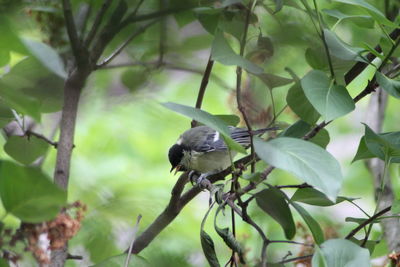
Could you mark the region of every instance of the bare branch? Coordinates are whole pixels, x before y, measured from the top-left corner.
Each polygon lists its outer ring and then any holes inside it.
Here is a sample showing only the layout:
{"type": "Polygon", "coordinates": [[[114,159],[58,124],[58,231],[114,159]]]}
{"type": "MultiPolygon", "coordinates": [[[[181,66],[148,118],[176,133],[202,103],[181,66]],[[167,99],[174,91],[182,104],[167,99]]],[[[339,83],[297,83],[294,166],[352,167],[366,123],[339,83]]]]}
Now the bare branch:
{"type": "Polygon", "coordinates": [[[111,4],[112,2],[112,0],[104,0],[104,1],[99,11],[96,16],[95,20],[91,29],[85,41],[84,40],[84,45],[85,47],[89,47],[99,28],[101,24],[103,18],[107,10],[111,4]]]}
{"type": "Polygon", "coordinates": [[[140,27],[126,40],[108,57],[95,67],[97,68],[101,68],[105,66],[112,61],[115,57],[119,55],[128,44],[135,38],[142,33],[148,28],[157,22],[157,20],[153,20],[153,21],[145,25],[140,27]]]}
{"type": "Polygon", "coordinates": [[[55,148],[57,148],[57,142],[54,142],[52,141],[42,134],[37,133],[30,130],[27,130],[25,133],[28,137],[33,136],[34,136],[40,139],[45,141],[47,143],[51,145],[55,148]]]}
{"type": "Polygon", "coordinates": [[[69,0],[62,0],[65,22],[67,30],[67,31],[71,45],[72,51],[76,61],[81,62],[80,56],[81,52],[81,45],[77,32],[72,12],[71,4],[69,0]]]}

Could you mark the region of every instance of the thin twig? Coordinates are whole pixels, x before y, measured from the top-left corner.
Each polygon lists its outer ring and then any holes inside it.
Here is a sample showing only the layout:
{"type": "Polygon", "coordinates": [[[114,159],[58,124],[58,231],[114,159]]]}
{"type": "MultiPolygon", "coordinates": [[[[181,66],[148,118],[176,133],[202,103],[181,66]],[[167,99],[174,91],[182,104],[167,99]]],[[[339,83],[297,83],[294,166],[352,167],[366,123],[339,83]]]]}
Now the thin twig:
{"type": "MultiPolygon", "coordinates": [[[[252,128],[249,120],[246,114],[244,106],[242,104],[241,94],[242,72],[242,67],[238,66],[237,65],[236,72],[236,98],[238,109],[241,113],[245,122],[247,128],[249,132],[250,137],[250,141],[251,155],[254,159],[255,152],[254,154],[254,147],[252,135],[252,128]]],[[[244,25],[243,35],[240,44],[240,51],[239,56],[243,57],[245,49],[246,42],[248,30],[250,22],[250,18],[251,12],[256,2],[255,0],[254,0],[250,2],[247,8],[246,17],[244,25]]],[[[254,173],[255,169],[255,165],[253,162],[251,165],[251,172],[254,173]]]]}
{"type": "Polygon", "coordinates": [[[274,264],[282,264],[291,262],[301,260],[307,259],[313,257],[313,254],[308,254],[310,255],[301,256],[287,259],[280,261],[274,264]]]}
{"type": "Polygon", "coordinates": [[[310,247],[314,247],[314,244],[310,244],[299,242],[287,240],[270,240],[270,243],[286,243],[300,245],[310,247]]]}
{"type": "MultiPolygon", "coordinates": [[[[205,71],[204,72],[200,86],[196,103],[195,107],[198,109],[200,109],[202,105],[203,100],[207,86],[209,81],[213,66],[214,62],[211,58],[211,54],[210,54],[205,71]]],[[[194,120],[192,120],[191,124],[192,128],[196,126],[197,124],[198,123],[194,120]]]]}
{"type": "Polygon", "coordinates": [[[112,61],[115,57],[119,55],[128,44],[135,38],[142,33],[148,28],[157,22],[158,21],[154,20],[149,23],[143,26],[139,27],[140,28],[136,31],[115,50],[110,56],[105,59],[99,64],[96,67],[96,69],[101,68],[105,66],[112,61]]]}
{"type": "Polygon", "coordinates": [[[85,41],[84,40],[84,45],[85,47],[89,47],[99,28],[101,24],[103,18],[107,10],[110,6],[112,2],[112,0],[104,0],[104,1],[99,11],[96,16],[95,20],[91,29],[85,41]]]}
{"type": "Polygon", "coordinates": [[[389,207],[385,208],[379,212],[378,212],[363,222],[351,231],[345,238],[345,239],[349,239],[355,235],[356,233],[362,229],[367,225],[372,222],[380,216],[390,211],[391,207],[390,205],[389,207]]]}
{"type": "MultiPolygon", "coordinates": [[[[136,238],[136,234],[138,230],[140,221],[142,217],[143,216],[139,214],[137,218],[136,223],[133,229],[132,240],[129,247],[129,251],[131,251],[135,240],[136,238]]],[[[131,253],[127,253],[129,254],[127,255],[124,267],[128,267],[130,260],[131,257],[131,253]]]]}
{"type": "Polygon", "coordinates": [[[30,137],[31,136],[35,136],[35,137],[45,141],[47,143],[51,145],[55,148],[57,148],[57,142],[55,142],[51,140],[42,134],[37,133],[30,130],[28,130],[25,132],[26,136],[30,137]]]}
{"type": "Polygon", "coordinates": [[[66,259],[77,260],[83,260],[83,256],[77,255],[72,255],[68,253],[66,259]]]}
{"type": "MultiPolygon", "coordinates": [[[[166,35],[167,28],[166,17],[162,17],[160,20],[160,24],[159,41],[159,50],[158,65],[160,66],[163,64],[165,51],[165,44],[167,41],[167,33],[166,35]]],[[[166,6],[166,0],[159,0],[159,2],[160,10],[164,10],[166,6]]]]}

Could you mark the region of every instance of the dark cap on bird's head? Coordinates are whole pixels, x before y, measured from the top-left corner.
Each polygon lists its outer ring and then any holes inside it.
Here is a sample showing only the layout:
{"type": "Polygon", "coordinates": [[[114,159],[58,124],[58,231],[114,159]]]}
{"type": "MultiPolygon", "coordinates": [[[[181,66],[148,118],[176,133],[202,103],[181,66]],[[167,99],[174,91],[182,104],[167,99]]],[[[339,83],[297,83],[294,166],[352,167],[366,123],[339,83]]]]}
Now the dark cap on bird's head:
{"type": "Polygon", "coordinates": [[[172,166],[170,172],[172,172],[176,167],[177,169],[178,172],[178,168],[177,168],[183,157],[184,153],[183,154],[184,148],[184,146],[178,144],[174,144],[169,150],[168,156],[169,158],[169,160],[172,166]]]}

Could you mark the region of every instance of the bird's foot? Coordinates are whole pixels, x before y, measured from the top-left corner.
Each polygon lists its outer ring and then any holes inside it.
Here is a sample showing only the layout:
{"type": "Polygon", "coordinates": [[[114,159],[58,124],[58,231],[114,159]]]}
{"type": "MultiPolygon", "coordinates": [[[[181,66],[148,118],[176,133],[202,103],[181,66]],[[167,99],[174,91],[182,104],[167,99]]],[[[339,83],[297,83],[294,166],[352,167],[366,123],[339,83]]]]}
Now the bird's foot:
{"type": "Polygon", "coordinates": [[[193,186],[197,184],[197,182],[198,178],[202,175],[201,174],[197,172],[192,170],[193,171],[190,171],[188,175],[189,179],[189,180],[193,186]]]}
{"type": "Polygon", "coordinates": [[[190,171],[188,177],[189,175],[189,179],[193,186],[198,186],[203,190],[208,188],[208,184],[210,183],[207,178],[210,175],[207,173],[199,174],[198,172],[194,171],[190,171]]]}

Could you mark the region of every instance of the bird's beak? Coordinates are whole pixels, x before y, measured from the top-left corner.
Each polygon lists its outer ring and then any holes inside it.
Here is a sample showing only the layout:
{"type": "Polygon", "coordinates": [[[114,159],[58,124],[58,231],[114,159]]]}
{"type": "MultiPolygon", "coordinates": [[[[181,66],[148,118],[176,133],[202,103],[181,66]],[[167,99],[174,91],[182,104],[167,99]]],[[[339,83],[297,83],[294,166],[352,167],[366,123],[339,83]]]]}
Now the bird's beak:
{"type": "Polygon", "coordinates": [[[174,175],[176,175],[179,170],[180,170],[182,166],[180,165],[176,165],[178,166],[172,166],[171,171],[170,169],[170,174],[175,168],[175,172],[174,175]]]}

